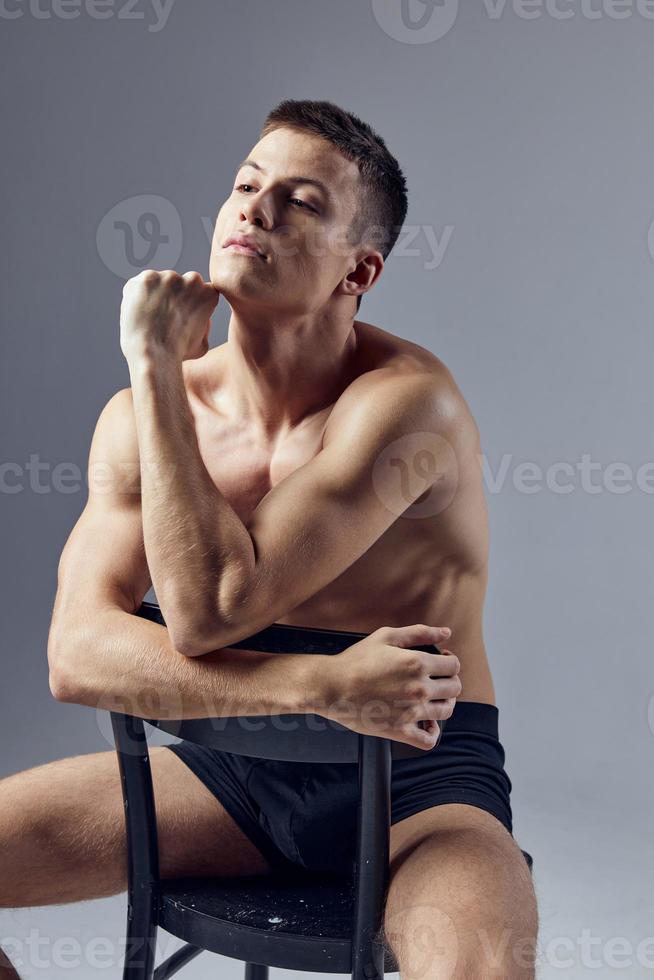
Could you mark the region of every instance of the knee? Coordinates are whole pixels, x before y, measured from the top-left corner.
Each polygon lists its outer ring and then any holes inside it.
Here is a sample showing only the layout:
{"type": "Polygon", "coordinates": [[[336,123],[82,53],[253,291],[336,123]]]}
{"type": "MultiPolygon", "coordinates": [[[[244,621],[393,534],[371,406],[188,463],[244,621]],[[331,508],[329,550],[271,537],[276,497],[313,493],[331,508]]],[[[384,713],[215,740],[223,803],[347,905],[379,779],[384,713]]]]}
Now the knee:
{"type": "Polygon", "coordinates": [[[537,917],[531,908],[527,908],[519,915],[514,914],[511,918],[486,916],[485,920],[474,929],[467,933],[459,947],[459,959],[455,976],[461,978],[474,976],[483,977],[487,980],[534,980],[538,937],[538,924],[537,917]]]}
{"type": "Polygon", "coordinates": [[[504,907],[499,901],[480,903],[479,896],[466,898],[458,895],[456,906],[421,902],[403,908],[401,915],[387,916],[380,937],[384,945],[395,957],[403,980],[422,980],[426,977],[447,977],[451,980],[468,980],[472,977],[482,977],[486,980],[535,980],[535,970],[538,929],[537,902],[526,902],[521,909],[504,907]]]}

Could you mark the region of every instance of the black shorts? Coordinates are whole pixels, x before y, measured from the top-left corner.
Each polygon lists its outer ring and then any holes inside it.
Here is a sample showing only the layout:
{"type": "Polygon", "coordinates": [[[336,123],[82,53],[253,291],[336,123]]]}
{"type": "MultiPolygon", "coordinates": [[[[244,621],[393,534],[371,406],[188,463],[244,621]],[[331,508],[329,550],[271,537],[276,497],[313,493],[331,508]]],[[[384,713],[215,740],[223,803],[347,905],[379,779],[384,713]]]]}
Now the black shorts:
{"type": "MultiPolygon", "coordinates": [[[[299,763],[253,758],[183,741],[166,746],[184,761],[216,797],[275,870],[301,868],[351,874],[355,863],[358,796],[358,764],[299,763]]],[[[504,769],[505,753],[498,736],[498,707],[481,702],[459,701],[446,723],[438,745],[414,758],[392,760],[391,824],[432,806],[448,803],[466,803],[490,812],[512,833],[511,781],[504,769]]]]}

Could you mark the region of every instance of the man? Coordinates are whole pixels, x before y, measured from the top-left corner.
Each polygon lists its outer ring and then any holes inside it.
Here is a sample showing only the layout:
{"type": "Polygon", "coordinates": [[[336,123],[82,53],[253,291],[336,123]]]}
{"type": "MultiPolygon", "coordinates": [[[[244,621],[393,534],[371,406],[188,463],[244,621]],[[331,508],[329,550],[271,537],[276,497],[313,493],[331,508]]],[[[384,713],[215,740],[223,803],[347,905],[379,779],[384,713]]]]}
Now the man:
{"type": "MultiPolygon", "coordinates": [[[[406,186],[401,170],[382,139],[360,119],[329,102],[285,101],[269,114],[258,142],[236,172],[233,189],[217,215],[207,283],[198,273],[144,272],[125,284],[119,335],[132,385],[112,396],[98,419],[89,457],[89,500],[62,553],[48,647],[51,690],[59,700],[157,718],[316,711],[359,731],[396,739],[424,749],[420,757],[393,762],[391,877],[383,926],[404,978],[533,978],[538,909],[529,870],[511,831],[510,784],[497,731],[498,711],[481,629],[488,557],[487,519],[479,463],[479,431],[453,376],[432,352],[355,317],[362,297],[376,283],[406,215],[406,186]],[[273,622],[366,632],[366,639],[336,656],[266,654],[228,648],[273,622]],[[221,295],[232,309],[227,343],[208,350],[210,317],[221,295]],[[133,616],[153,584],[167,627],[133,616]],[[446,640],[448,623],[457,649],[437,658],[412,647],[446,640]],[[440,741],[437,721],[449,719],[440,741]]],[[[151,748],[162,876],[260,874],[289,865],[351,867],[357,779],[340,768],[247,759],[181,743],[151,748]]],[[[0,894],[4,907],[70,902],[114,894],[126,888],[124,822],[116,753],[112,750],[64,759],[10,776],[0,783],[1,842],[7,857],[0,894]]]]}

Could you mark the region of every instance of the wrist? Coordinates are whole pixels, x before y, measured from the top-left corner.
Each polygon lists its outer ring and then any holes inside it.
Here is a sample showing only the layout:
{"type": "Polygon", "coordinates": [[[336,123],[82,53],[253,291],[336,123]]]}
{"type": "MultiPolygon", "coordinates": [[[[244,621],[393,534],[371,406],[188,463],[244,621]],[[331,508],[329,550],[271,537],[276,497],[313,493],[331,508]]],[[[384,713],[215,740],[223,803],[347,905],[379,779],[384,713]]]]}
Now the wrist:
{"type": "Polygon", "coordinates": [[[151,375],[155,373],[159,374],[163,371],[181,369],[181,359],[173,352],[160,346],[150,344],[131,352],[126,356],[130,377],[137,378],[151,375]]]}
{"type": "Polygon", "coordinates": [[[299,665],[299,675],[297,689],[300,693],[300,704],[298,708],[298,713],[314,713],[326,718],[330,718],[330,709],[340,697],[340,688],[334,655],[322,654],[303,654],[297,657],[299,665]]]}

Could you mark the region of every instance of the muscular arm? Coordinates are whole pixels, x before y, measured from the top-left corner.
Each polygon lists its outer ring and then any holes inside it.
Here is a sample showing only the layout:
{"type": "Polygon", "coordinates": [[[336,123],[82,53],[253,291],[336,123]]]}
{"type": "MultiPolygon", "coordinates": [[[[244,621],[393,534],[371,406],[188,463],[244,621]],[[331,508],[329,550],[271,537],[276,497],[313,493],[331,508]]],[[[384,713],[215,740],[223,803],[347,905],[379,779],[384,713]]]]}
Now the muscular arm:
{"type": "Polygon", "coordinates": [[[210,478],[202,459],[185,388],[181,362],[164,354],[155,357],[143,358],[130,365],[131,391],[140,462],[143,537],[148,564],[160,608],[176,648],[187,654],[189,625],[204,630],[208,617],[213,615],[214,601],[221,607],[221,596],[240,592],[253,561],[252,541],[241,520],[210,478]]]}
{"type": "Polygon", "coordinates": [[[87,623],[65,633],[66,652],[49,655],[60,659],[57,670],[51,671],[51,690],[58,700],[155,719],[183,719],[253,715],[318,712],[331,701],[325,683],[326,655],[302,654],[274,654],[226,648],[210,652],[200,658],[189,658],[175,650],[166,628],[116,607],[106,607],[87,623]]]}
{"type": "Polygon", "coordinates": [[[55,699],[155,718],[185,718],[310,711],[311,705],[331,699],[325,691],[327,656],[308,654],[275,654],[237,649],[215,649],[200,659],[189,659],[177,650],[166,627],[134,615],[151,584],[143,541],[139,484],[138,448],[132,413],[124,389],[109,400],[98,420],[92,442],[88,470],[89,499],[59,558],[57,589],[48,639],[49,685],[55,699]]]}
{"type": "Polygon", "coordinates": [[[332,436],[316,457],[291,474],[264,497],[245,526],[207,474],[197,444],[179,363],[165,356],[144,360],[131,370],[133,399],[141,462],[145,549],[159,603],[176,647],[188,656],[198,656],[257,632],[323,588],[357,560],[419,496],[435,483],[446,483],[457,476],[452,433],[453,420],[446,398],[439,397],[434,376],[429,372],[358,379],[344,395],[332,436]],[[422,469],[413,465],[416,458],[429,460],[422,469]]]}

